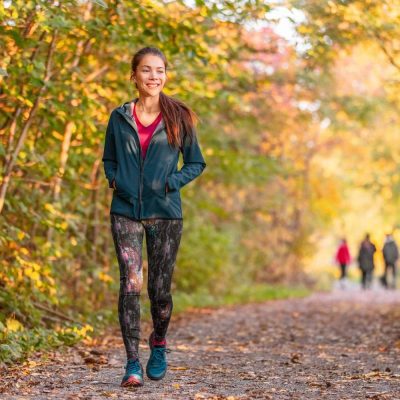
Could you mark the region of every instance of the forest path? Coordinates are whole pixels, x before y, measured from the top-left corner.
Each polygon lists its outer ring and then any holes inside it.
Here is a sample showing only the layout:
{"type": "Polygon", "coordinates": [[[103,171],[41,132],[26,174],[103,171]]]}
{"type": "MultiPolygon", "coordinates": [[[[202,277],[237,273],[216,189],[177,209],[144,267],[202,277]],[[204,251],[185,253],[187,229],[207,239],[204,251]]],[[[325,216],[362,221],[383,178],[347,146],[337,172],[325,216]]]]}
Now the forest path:
{"type": "MultiPolygon", "coordinates": [[[[336,291],[327,294],[317,293],[303,299],[293,299],[212,309],[193,310],[171,320],[168,341],[171,352],[167,354],[170,366],[163,381],[150,381],[146,376],[144,386],[140,388],[126,389],[119,386],[123,374],[124,354],[119,332],[106,336],[94,347],[76,346],[62,353],[57,352],[47,361],[10,369],[1,378],[0,397],[10,399],[103,399],[107,398],[152,400],[167,399],[213,399],[217,400],[256,399],[352,399],[400,399],[400,292],[373,290],[336,291]]],[[[144,368],[149,354],[146,342],[150,327],[143,323],[142,330],[141,357],[144,368]]]]}

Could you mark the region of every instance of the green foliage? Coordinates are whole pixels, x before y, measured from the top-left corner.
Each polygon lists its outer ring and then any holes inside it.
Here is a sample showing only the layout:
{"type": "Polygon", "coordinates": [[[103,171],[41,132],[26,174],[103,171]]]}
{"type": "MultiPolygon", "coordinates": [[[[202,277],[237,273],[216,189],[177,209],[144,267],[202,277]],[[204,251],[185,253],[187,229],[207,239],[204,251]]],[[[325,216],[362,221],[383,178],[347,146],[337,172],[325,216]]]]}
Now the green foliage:
{"type": "Polygon", "coordinates": [[[197,289],[208,288],[210,292],[218,291],[220,286],[228,282],[221,282],[221,276],[225,276],[224,269],[229,269],[233,263],[232,256],[234,253],[234,242],[231,234],[230,236],[228,231],[220,230],[212,224],[208,224],[203,220],[194,217],[184,221],[185,241],[178,255],[177,266],[175,274],[177,285],[177,289],[189,293],[197,289]]]}
{"type": "Polygon", "coordinates": [[[0,322],[0,363],[4,363],[8,364],[23,360],[33,352],[43,350],[48,350],[59,347],[63,345],[70,346],[87,337],[92,330],[91,326],[82,327],[74,325],[65,326],[56,330],[37,327],[30,329],[24,329],[22,325],[19,329],[12,328],[12,324],[4,325],[0,322]]]}
{"type": "Polygon", "coordinates": [[[311,292],[303,287],[295,287],[261,284],[253,284],[245,285],[241,284],[232,288],[227,293],[216,293],[212,294],[206,289],[197,291],[192,293],[182,292],[177,292],[174,297],[174,312],[178,313],[186,310],[190,308],[201,308],[208,307],[212,308],[222,306],[240,304],[264,302],[264,301],[291,298],[299,298],[307,296],[311,292]]]}

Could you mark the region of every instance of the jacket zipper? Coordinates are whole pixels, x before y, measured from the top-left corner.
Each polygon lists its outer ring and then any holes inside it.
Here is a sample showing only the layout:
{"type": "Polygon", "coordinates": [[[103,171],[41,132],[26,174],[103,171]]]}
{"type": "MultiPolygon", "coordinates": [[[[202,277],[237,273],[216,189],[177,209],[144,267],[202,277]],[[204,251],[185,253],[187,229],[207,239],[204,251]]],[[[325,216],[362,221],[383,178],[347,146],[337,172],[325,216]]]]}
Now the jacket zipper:
{"type": "MultiPolygon", "coordinates": [[[[144,162],[141,148],[139,135],[134,126],[132,123],[134,121],[132,117],[128,115],[123,111],[119,109],[118,108],[118,112],[123,115],[125,119],[129,124],[132,128],[135,133],[137,139],[139,151],[140,173],[139,199],[139,218],[141,221],[142,217],[142,206],[141,208],[142,200],[143,178],[143,170],[144,162]]],[[[158,130],[154,132],[151,139],[148,147],[147,152],[150,150],[150,146],[152,142],[154,137],[157,133],[163,129],[164,128],[159,128],[158,130]]]]}

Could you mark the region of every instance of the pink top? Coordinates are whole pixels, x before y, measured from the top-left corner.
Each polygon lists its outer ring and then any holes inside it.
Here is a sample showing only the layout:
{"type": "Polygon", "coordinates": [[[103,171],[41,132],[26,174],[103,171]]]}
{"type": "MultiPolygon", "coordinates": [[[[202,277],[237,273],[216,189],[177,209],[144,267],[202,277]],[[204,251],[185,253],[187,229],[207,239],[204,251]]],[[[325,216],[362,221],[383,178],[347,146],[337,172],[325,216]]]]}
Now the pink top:
{"type": "Polygon", "coordinates": [[[154,121],[150,125],[146,126],[142,125],[136,113],[136,103],[134,103],[133,110],[133,115],[132,115],[136,122],[138,128],[139,138],[143,156],[143,160],[145,158],[150,141],[153,134],[157,126],[162,118],[162,113],[160,112],[154,121]]]}

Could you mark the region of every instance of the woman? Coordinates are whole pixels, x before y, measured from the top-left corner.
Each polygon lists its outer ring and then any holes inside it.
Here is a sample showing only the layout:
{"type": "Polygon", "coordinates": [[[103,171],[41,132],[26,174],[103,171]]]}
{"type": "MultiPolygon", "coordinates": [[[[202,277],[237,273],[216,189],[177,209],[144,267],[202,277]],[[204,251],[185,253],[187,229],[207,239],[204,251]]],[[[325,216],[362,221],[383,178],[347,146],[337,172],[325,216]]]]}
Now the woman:
{"type": "Polygon", "coordinates": [[[146,374],[150,379],[157,380],[164,378],[167,369],[166,350],[166,335],[173,305],[170,289],[172,276],[182,232],[183,222],[180,193],[182,187],[200,175],[206,166],[198,143],[194,126],[197,121],[196,115],[183,103],[164,94],[162,90],[166,82],[167,61],[162,51],[152,47],[144,47],[133,56],[131,64],[131,77],[139,93],[139,97],[112,110],[107,126],[103,157],[105,174],[110,188],[114,188],[110,211],[111,229],[120,271],[120,287],[118,311],[121,330],[127,356],[126,370],[121,386],[143,386],[143,369],[139,359],[138,347],[140,338],[140,294],[143,282],[142,267],[142,246],[145,233],[148,259],[148,294],[150,299],[153,330],[149,338],[151,354],[146,367],[146,374]],[[180,152],[183,156],[183,166],[179,171],[177,167],[180,152]]]}

